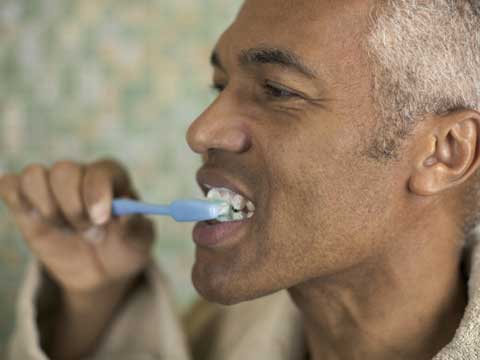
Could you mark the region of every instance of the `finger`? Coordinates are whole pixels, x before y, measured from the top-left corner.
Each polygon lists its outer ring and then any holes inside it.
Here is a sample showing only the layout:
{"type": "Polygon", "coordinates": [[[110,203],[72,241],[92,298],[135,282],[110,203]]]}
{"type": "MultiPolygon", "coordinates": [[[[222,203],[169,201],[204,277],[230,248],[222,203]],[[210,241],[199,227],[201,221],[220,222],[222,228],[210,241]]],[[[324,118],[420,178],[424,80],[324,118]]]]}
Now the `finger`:
{"type": "Polygon", "coordinates": [[[112,160],[102,160],[91,165],[86,168],[82,186],[83,199],[89,216],[92,222],[98,225],[102,225],[108,222],[111,217],[111,204],[114,197],[118,197],[130,196],[131,192],[130,185],[130,180],[126,171],[120,164],[112,160]]]}
{"type": "Polygon", "coordinates": [[[30,204],[38,211],[42,218],[49,222],[61,224],[63,220],[60,212],[52,193],[48,179],[48,173],[46,168],[41,165],[35,164],[26,167],[20,175],[20,187],[22,193],[30,204]]]}
{"type": "Polygon", "coordinates": [[[18,175],[9,173],[4,175],[0,179],[0,198],[5,204],[13,214],[21,213],[25,213],[31,211],[31,207],[28,202],[23,195],[21,191],[20,184],[20,179],[18,175]]]}
{"type": "Polygon", "coordinates": [[[0,178],[0,198],[2,199],[14,216],[17,224],[24,235],[25,239],[29,240],[32,234],[41,235],[49,231],[49,229],[43,221],[38,211],[34,209],[27,199],[26,199],[21,190],[20,178],[21,177],[15,174],[6,174],[0,178]]]}
{"type": "Polygon", "coordinates": [[[64,217],[73,228],[77,230],[82,231],[90,227],[90,223],[83,201],[81,193],[82,182],[84,170],[81,164],[69,161],[60,161],[53,165],[49,173],[49,180],[53,195],[64,217]]]}

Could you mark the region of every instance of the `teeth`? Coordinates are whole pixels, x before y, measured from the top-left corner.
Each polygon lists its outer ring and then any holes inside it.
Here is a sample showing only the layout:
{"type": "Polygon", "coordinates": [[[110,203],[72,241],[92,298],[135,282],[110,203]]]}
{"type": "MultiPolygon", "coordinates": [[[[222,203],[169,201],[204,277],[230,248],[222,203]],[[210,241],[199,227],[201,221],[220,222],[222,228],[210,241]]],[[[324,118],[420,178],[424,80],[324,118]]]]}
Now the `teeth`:
{"type": "Polygon", "coordinates": [[[221,200],[221,196],[219,190],[217,189],[210,189],[207,194],[207,199],[212,200],[221,200]]]}
{"type": "Polygon", "coordinates": [[[240,212],[236,213],[233,213],[233,220],[236,221],[243,220],[245,217],[246,216],[242,213],[238,213],[240,212]]]}
{"type": "Polygon", "coordinates": [[[230,191],[227,189],[220,188],[222,189],[218,189],[220,195],[220,199],[226,202],[230,203],[231,201],[232,196],[230,191]]]}
{"type": "Polygon", "coordinates": [[[222,222],[225,221],[230,221],[233,212],[231,207],[228,203],[224,203],[223,202],[222,207],[217,218],[217,220],[222,222]]]}
{"type": "Polygon", "coordinates": [[[220,216],[220,217],[216,219],[219,222],[229,222],[235,220],[233,219],[233,215],[232,213],[227,216],[228,215],[220,216]]]}
{"type": "Polygon", "coordinates": [[[207,199],[212,200],[221,200],[227,202],[232,205],[235,209],[242,209],[245,205],[247,200],[242,196],[228,189],[224,188],[211,188],[207,194],[207,199]]]}
{"type": "Polygon", "coordinates": [[[245,198],[238,194],[237,194],[232,198],[231,203],[231,204],[234,209],[239,211],[244,209],[247,201],[246,200],[245,198]]]}
{"type": "MultiPolygon", "coordinates": [[[[239,212],[233,212],[228,216],[222,216],[217,219],[220,223],[221,222],[240,221],[245,219],[246,217],[247,219],[247,214],[239,212]]],[[[252,215],[253,217],[253,212],[252,215]]]]}
{"type": "Polygon", "coordinates": [[[212,200],[218,200],[226,202],[230,205],[230,211],[221,212],[223,213],[217,220],[221,222],[245,220],[243,219],[250,218],[254,215],[255,205],[249,200],[227,188],[214,188],[210,186],[205,185],[209,190],[207,194],[207,199],[212,200]]]}

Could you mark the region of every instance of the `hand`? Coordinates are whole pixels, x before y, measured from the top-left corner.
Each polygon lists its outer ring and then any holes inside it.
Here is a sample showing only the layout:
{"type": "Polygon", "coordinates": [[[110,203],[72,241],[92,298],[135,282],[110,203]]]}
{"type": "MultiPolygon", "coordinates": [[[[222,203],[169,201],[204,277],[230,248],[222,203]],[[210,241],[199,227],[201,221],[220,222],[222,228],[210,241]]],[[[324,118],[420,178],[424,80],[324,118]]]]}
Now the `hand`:
{"type": "Polygon", "coordinates": [[[40,165],[30,165],[19,174],[7,174],[0,178],[0,197],[6,204],[30,249],[66,293],[95,293],[116,284],[127,283],[146,266],[151,257],[151,247],[154,237],[153,223],[143,216],[135,216],[116,218],[111,216],[111,202],[114,197],[125,197],[136,198],[127,173],[121,165],[111,160],[103,160],[89,165],[83,165],[69,161],[56,162],[50,169],[40,165]]]}

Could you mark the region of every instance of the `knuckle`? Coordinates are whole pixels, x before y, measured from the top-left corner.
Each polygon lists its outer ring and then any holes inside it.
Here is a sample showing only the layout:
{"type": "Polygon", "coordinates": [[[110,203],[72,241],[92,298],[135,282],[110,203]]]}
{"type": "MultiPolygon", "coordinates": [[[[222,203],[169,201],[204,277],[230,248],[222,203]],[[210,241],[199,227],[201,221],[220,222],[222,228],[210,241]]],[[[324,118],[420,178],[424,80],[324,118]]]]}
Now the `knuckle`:
{"type": "Polygon", "coordinates": [[[22,172],[24,175],[28,175],[33,176],[41,174],[45,172],[45,168],[43,165],[39,164],[30,164],[25,167],[22,172]]]}
{"type": "Polygon", "coordinates": [[[43,165],[39,164],[30,164],[23,169],[21,173],[22,175],[21,174],[22,183],[27,184],[28,184],[32,181],[34,181],[45,174],[46,173],[46,169],[43,165]]]}
{"type": "Polygon", "coordinates": [[[98,182],[100,178],[101,179],[105,178],[105,175],[109,173],[107,171],[104,167],[97,164],[93,164],[89,166],[88,167],[85,172],[85,181],[89,187],[93,186],[91,184],[95,182],[98,182]]]}
{"type": "Polygon", "coordinates": [[[123,196],[131,186],[130,180],[127,172],[123,166],[118,162],[112,159],[105,159],[99,160],[87,167],[83,183],[83,190],[84,198],[87,204],[92,204],[97,203],[102,200],[109,201],[114,196],[123,196]]]}
{"type": "Polygon", "coordinates": [[[126,177],[128,172],[125,167],[118,161],[112,158],[103,158],[93,163],[91,166],[92,171],[100,176],[104,176],[112,178],[117,177],[126,177]]]}
{"type": "Polygon", "coordinates": [[[117,160],[112,157],[103,157],[105,158],[101,158],[93,163],[92,165],[94,166],[105,167],[122,167],[122,164],[117,160]]]}
{"type": "Polygon", "coordinates": [[[72,161],[64,160],[55,163],[52,167],[50,171],[51,175],[53,178],[64,179],[75,173],[80,169],[80,165],[79,164],[72,161]]]}
{"type": "Polygon", "coordinates": [[[114,184],[114,180],[107,172],[99,171],[93,171],[85,175],[83,190],[85,196],[89,199],[95,199],[99,200],[105,195],[111,193],[113,190],[114,184]]]}

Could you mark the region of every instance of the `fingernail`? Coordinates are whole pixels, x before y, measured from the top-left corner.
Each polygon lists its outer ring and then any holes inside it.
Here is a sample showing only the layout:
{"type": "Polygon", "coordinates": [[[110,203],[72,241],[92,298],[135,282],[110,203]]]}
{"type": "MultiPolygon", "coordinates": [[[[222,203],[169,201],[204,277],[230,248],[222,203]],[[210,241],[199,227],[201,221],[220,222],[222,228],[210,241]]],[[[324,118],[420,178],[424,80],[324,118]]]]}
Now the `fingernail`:
{"type": "Polygon", "coordinates": [[[83,235],[87,241],[93,244],[97,244],[101,242],[104,238],[105,234],[106,233],[104,228],[99,226],[94,226],[83,232],[83,235]]]}
{"type": "Polygon", "coordinates": [[[108,205],[109,204],[102,203],[98,203],[94,205],[93,205],[91,210],[91,214],[92,220],[95,224],[100,225],[101,225],[107,222],[110,216],[110,212],[109,214],[110,209],[108,205]]]}

